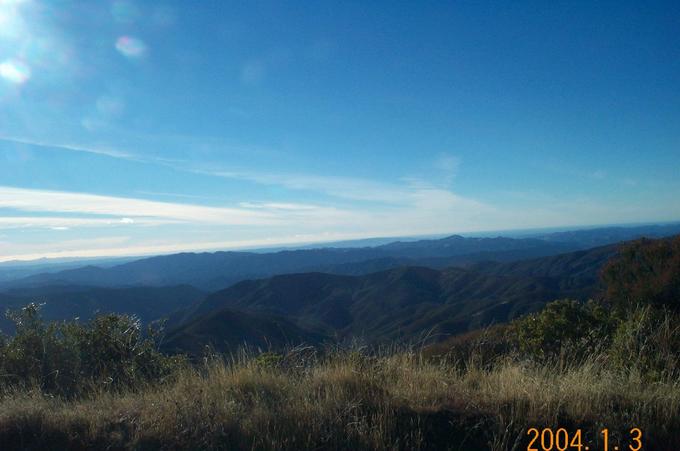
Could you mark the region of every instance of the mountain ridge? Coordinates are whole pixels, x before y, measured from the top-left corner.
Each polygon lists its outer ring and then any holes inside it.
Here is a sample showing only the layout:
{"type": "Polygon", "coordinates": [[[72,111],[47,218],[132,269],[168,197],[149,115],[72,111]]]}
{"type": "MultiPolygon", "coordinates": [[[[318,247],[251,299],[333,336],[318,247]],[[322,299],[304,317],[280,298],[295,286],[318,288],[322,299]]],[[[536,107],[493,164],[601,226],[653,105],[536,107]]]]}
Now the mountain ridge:
{"type": "Polygon", "coordinates": [[[227,288],[212,293],[183,313],[182,318],[171,324],[173,337],[180,337],[186,324],[198,322],[202,317],[223,311],[246,313],[250,315],[270,315],[286,318],[301,329],[319,331],[339,339],[358,337],[373,343],[402,341],[429,334],[444,337],[500,322],[506,322],[524,314],[538,310],[546,303],[560,298],[585,299],[597,297],[601,289],[598,276],[600,269],[617,251],[618,244],[519,262],[479,264],[475,267],[435,269],[427,267],[407,266],[389,269],[365,275],[351,276],[316,272],[279,275],[268,278],[242,281],[227,288]]]}

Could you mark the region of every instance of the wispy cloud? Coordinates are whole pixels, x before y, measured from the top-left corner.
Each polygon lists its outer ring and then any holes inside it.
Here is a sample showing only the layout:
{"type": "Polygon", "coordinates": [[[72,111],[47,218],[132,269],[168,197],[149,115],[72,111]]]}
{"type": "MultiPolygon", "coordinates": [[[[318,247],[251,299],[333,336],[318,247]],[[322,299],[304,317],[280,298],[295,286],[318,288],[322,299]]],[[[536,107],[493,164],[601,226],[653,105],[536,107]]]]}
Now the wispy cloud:
{"type": "MultiPolygon", "coordinates": [[[[78,217],[36,216],[0,216],[0,229],[35,228],[48,228],[54,230],[63,230],[80,227],[105,227],[114,225],[129,224],[133,223],[145,225],[157,225],[163,222],[156,219],[141,219],[137,221],[133,221],[129,218],[115,219],[89,218],[78,217]],[[127,219],[132,222],[124,221],[127,219]]],[[[171,223],[170,220],[165,223],[171,223]]]]}
{"type": "Polygon", "coordinates": [[[221,177],[248,181],[268,185],[274,185],[293,190],[300,190],[311,191],[349,200],[379,202],[391,204],[400,204],[413,193],[412,187],[406,181],[402,184],[395,184],[379,182],[368,179],[338,176],[322,176],[294,173],[263,173],[228,171],[196,170],[195,172],[221,177]]]}
{"type": "MultiPolygon", "coordinates": [[[[508,204],[490,202],[459,195],[449,188],[449,182],[459,169],[460,161],[450,154],[442,154],[430,163],[432,174],[386,181],[351,176],[213,169],[181,163],[176,160],[146,157],[123,151],[67,145],[0,137],[4,140],[67,151],[86,152],[116,158],[161,164],[180,171],[274,187],[285,197],[259,198],[255,193],[268,190],[243,190],[243,196],[230,204],[215,204],[219,199],[180,193],[145,191],[134,197],[127,197],[0,186],[0,229],[40,228],[60,233],[56,247],[50,242],[40,244],[0,243],[3,259],[47,257],[137,255],[197,250],[215,250],[228,248],[274,246],[341,239],[480,231],[503,229],[578,225],[624,221],[641,213],[621,207],[579,201],[536,202],[534,197],[508,204]],[[124,230],[129,239],[112,244],[105,241],[89,243],[62,240],[75,235],[74,228],[107,228],[114,234],[124,230]],[[176,197],[173,202],[145,199],[150,196],[176,197]],[[227,229],[235,232],[230,240],[223,240],[227,229]]],[[[98,230],[92,234],[103,235],[109,233],[98,230]]]]}
{"type": "Polygon", "coordinates": [[[84,146],[60,143],[55,143],[18,137],[4,135],[0,135],[0,140],[7,143],[28,145],[48,149],[87,153],[106,156],[116,158],[131,160],[142,161],[142,157],[128,152],[112,149],[93,146],[84,146]]]}
{"type": "Polygon", "coordinates": [[[233,207],[213,206],[155,201],[143,199],[57,191],[40,190],[0,186],[0,228],[53,227],[88,227],[120,225],[149,225],[158,226],[172,224],[219,226],[255,226],[267,229],[270,234],[274,227],[298,227],[302,229],[314,227],[341,226],[365,220],[366,212],[350,209],[344,209],[329,205],[265,202],[242,202],[233,207]]]}
{"type": "Polygon", "coordinates": [[[127,144],[124,149],[119,146],[93,143],[70,142],[9,135],[0,133],[0,142],[25,145],[39,148],[44,150],[85,153],[148,164],[153,164],[171,168],[178,171],[195,173],[199,172],[190,163],[190,159],[195,157],[197,151],[207,159],[212,154],[222,155],[226,153],[240,156],[249,155],[267,156],[278,155],[275,150],[254,146],[240,146],[222,142],[218,139],[203,137],[199,138],[185,135],[142,135],[127,132],[123,130],[115,129],[117,134],[136,144],[127,144]],[[128,148],[164,148],[170,144],[177,145],[184,149],[192,149],[176,157],[164,156],[147,152],[132,151],[128,148]]]}
{"type": "Polygon", "coordinates": [[[135,192],[143,195],[157,196],[168,197],[182,198],[193,199],[200,199],[207,200],[212,199],[214,200],[215,198],[210,196],[196,195],[183,193],[167,192],[153,191],[143,190],[139,190],[135,192]]]}
{"type": "MultiPolygon", "coordinates": [[[[27,259],[46,257],[76,257],[142,255],[187,251],[266,247],[357,238],[497,230],[502,229],[579,225],[630,221],[640,213],[639,209],[617,205],[601,205],[594,201],[582,200],[554,202],[549,207],[519,206],[500,207],[460,196],[448,190],[412,180],[402,185],[379,184],[380,196],[369,196],[373,203],[353,203],[341,209],[330,202],[322,205],[310,203],[242,201],[232,208],[160,202],[139,199],[4,187],[0,187],[0,217],[0,228],[11,228],[29,225],[57,229],[66,236],[75,236],[69,228],[117,225],[116,231],[125,230],[126,237],[102,237],[95,240],[76,240],[52,239],[42,243],[0,242],[0,260],[27,259]],[[240,226],[233,239],[224,240],[224,226],[240,226]],[[135,233],[142,224],[155,227],[152,235],[135,233]],[[391,200],[384,203],[375,203],[375,198],[391,200]],[[197,233],[196,225],[203,226],[204,233],[197,233]]],[[[349,191],[357,191],[370,182],[361,179],[341,178],[349,191]]],[[[336,178],[324,182],[323,178],[313,178],[314,182],[302,184],[306,188],[332,185],[341,181],[336,178]]],[[[649,217],[662,217],[657,210],[649,210],[649,217]]],[[[680,213],[677,209],[664,214],[675,215],[680,213]]],[[[532,205],[530,197],[524,205],[532,205]]]]}
{"type": "MultiPolygon", "coordinates": [[[[403,178],[397,183],[380,182],[369,179],[343,176],[315,175],[299,173],[270,173],[264,172],[219,170],[196,167],[183,160],[145,155],[104,147],[56,143],[10,136],[0,135],[0,141],[35,146],[48,149],[89,153],[115,158],[162,165],[180,171],[211,176],[246,181],[266,185],[275,185],[291,190],[300,190],[309,191],[341,199],[397,205],[410,204],[419,197],[422,191],[431,191],[437,189],[417,179],[403,178]]],[[[458,158],[449,154],[440,154],[434,163],[435,168],[446,173],[445,182],[447,185],[456,174],[460,163],[458,158]]],[[[147,191],[139,191],[140,194],[193,199],[209,198],[179,193],[171,193],[147,191]]]]}
{"type": "MultiPolygon", "coordinates": [[[[413,198],[422,187],[417,186],[422,183],[417,179],[404,178],[397,183],[378,182],[370,179],[341,176],[315,175],[299,173],[276,173],[206,169],[193,165],[182,159],[168,158],[141,154],[104,146],[86,145],[52,142],[0,134],[0,141],[39,147],[44,149],[86,153],[127,160],[164,166],[179,171],[210,176],[240,180],[266,185],[275,185],[291,190],[311,191],[341,199],[392,204],[402,204],[413,198]]],[[[445,182],[449,183],[457,172],[460,162],[457,157],[447,154],[440,154],[434,164],[435,168],[446,173],[445,182]]],[[[140,194],[181,198],[208,199],[208,197],[177,193],[146,191],[139,191],[140,194]]]]}
{"type": "Polygon", "coordinates": [[[9,187],[0,187],[0,208],[26,212],[38,212],[63,213],[104,216],[118,218],[133,218],[141,223],[145,219],[149,222],[153,221],[166,222],[170,221],[227,225],[257,225],[274,224],[278,222],[275,216],[267,212],[236,208],[213,207],[179,203],[158,202],[141,199],[66,192],[28,189],[9,187]]]}

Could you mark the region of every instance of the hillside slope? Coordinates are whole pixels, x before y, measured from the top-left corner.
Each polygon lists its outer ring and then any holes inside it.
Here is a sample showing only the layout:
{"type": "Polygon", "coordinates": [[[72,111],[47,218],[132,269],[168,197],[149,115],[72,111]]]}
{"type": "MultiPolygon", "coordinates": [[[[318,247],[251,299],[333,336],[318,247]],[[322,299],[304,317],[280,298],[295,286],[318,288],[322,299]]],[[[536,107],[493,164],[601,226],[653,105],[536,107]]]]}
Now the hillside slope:
{"type": "Polygon", "coordinates": [[[210,295],[187,311],[177,325],[178,332],[209,314],[237,311],[286,317],[303,329],[323,330],[327,334],[339,338],[362,337],[371,342],[383,342],[402,339],[413,340],[428,334],[442,337],[499,322],[505,322],[528,312],[537,310],[547,302],[560,298],[586,299],[598,295],[598,274],[601,267],[616,251],[616,245],[521,262],[479,264],[473,269],[451,268],[440,270],[423,267],[402,267],[360,276],[351,276],[320,273],[305,273],[281,275],[266,279],[244,281],[210,295]]]}
{"type": "Polygon", "coordinates": [[[207,346],[212,350],[225,354],[237,351],[241,346],[262,350],[288,348],[301,344],[317,344],[328,338],[322,334],[302,329],[286,318],[279,316],[261,313],[253,313],[223,309],[197,318],[186,323],[183,327],[170,331],[165,337],[162,344],[162,349],[167,352],[184,352],[197,357],[202,354],[207,346]]]}

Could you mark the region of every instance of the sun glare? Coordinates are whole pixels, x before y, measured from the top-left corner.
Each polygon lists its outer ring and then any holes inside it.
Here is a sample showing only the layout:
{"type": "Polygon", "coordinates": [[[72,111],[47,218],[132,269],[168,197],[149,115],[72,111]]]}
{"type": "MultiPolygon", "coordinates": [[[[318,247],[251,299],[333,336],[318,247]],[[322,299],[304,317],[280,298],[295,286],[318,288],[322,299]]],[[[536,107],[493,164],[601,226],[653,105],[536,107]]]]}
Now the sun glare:
{"type": "Polygon", "coordinates": [[[30,79],[31,75],[30,67],[22,56],[21,52],[26,48],[25,41],[27,37],[25,20],[23,14],[23,7],[28,4],[30,0],[0,0],[0,49],[5,57],[12,55],[14,57],[6,58],[0,62],[0,78],[7,82],[17,85],[23,84],[30,79]]]}
{"type": "Polygon", "coordinates": [[[0,77],[12,83],[19,84],[25,83],[30,77],[30,68],[22,62],[17,60],[7,60],[0,64],[0,77]]]}
{"type": "Polygon", "coordinates": [[[16,37],[21,34],[23,22],[20,9],[25,4],[29,2],[26,0],[0,0],[0,38],[9,38],[16,37]]]}

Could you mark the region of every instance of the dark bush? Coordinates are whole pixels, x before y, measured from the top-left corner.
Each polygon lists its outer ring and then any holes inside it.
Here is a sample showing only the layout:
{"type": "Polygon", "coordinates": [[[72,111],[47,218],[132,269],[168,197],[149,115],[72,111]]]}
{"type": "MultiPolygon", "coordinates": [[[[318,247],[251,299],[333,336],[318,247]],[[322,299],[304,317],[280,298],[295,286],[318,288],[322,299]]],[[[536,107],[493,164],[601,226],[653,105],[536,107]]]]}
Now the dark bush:
{"type": "Polygon", "coordinates": [[[0,342],[0,388],[12,386],[38,386],[44,392],[67,396],[77,396],[93,390],[113,390],[138,387],[146,383],[162,381],[182,365],[185,360],[181,357],[168,357],[159,352],[156,343],[159,331],[149,327],[145,334],[138,319],[130,316],[110,314],[97,317],[88,323],[82,324],[77,321],[44,323],[40,317],[39,304],[30,304],[20,310],[6,314],[16,324],[16,334],[11,337],[4,337],[0,342]]]}

